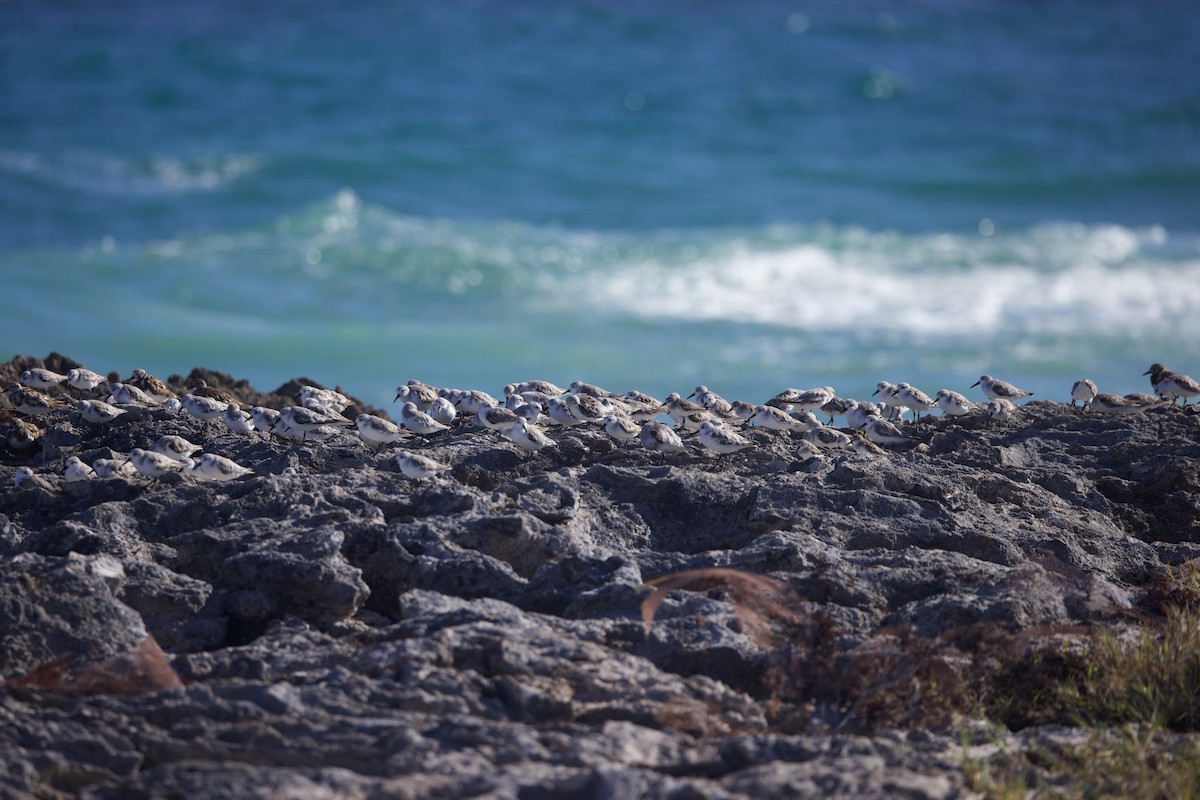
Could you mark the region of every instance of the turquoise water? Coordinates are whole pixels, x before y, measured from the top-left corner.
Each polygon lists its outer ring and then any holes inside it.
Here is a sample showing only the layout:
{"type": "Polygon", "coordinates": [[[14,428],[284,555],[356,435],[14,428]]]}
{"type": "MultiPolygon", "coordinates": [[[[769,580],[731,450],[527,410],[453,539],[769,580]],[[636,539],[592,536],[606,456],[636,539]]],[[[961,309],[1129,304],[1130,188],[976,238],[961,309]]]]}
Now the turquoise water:
{"type": "Polygon", "coordinates": [[[1200,14],[1184,3],[709,3],[485,4],[206,2],[180,7],[130,0],[106,4],[0,3],[0,253],[5,289],[0,342],[9,353],[65,352],[100,371],[223,369],[267,389],[303,374],[383,403],[405,379],[495,391],[509,381],[534,377],[685,394],[701,381],[728,396],[760,400],[784,387],[828,385],[864,397],[880,379],[964,390],[985,370],[1056,400],[1085,375],[1117,393],[1144,389],[1151,361],[1200,374],[1200,80],[1193,43],[1200,40],[1200,14]]]}

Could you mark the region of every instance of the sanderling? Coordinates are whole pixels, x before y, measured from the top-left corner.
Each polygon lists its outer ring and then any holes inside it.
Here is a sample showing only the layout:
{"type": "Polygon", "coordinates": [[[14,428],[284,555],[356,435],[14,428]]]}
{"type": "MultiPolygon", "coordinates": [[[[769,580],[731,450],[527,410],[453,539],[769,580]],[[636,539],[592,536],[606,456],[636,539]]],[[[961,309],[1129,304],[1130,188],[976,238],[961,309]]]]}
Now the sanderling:
{"type": "Polygon", "coordinates": [[[302,407],[306,408],[326,417],[332,421],[347,424],[352,424],[352,420],[344,416],[337,404],[330,405],[315,397],[311,396],[302,399],[302,407]]]}
{"type": "Polygon", "coordinates": [[[271,408],[259,406],[255,406],[250,411],[252,421],[256,429],[261,432],[270,433],[280,417],[279,411],[271,408]]]}
{"type": "Polygon", "coordinates": [[[478,414],[483,407],[494,407],[499,405],[498,401],[489,394],[481,390],[465,390],[457,392],[454,396],[446,396],[461,414],[473,416],[478,414]]]}
{"type": "Polygon", "coordinates": [[[106,377],[85,368],[73,368],[67,374],[67,382],[71,387],[81,391],[92,391],[106,381],[106,377]]]}
{"type": "Polygon", "coordinates": [[[895,399],[907,409],[913,410],[916,421],[920,420],[921,413],[932,409],[935,405],[934,400],[918,389],[906,383],[902,382],[896,386],[895,399]]]}
{"type": "Polygon", "coordinates": [[[787,413],[796,424],[794,430],[807,431],[812,430],[823,426],[812,411],[794,410],[787,413]]]}
{"type": "Polygon", "coordinates": [[[717,416],[726,418],[732,416],[732,404],[724,398],[702,385],[698,385],[689,398],[694,398],[696,402],[717,416]]]}
{"type": "Polygon", "coordinates": [[[355,423],[360,438],[367,446],[373,449],[377,449],[385,444],[401,441],[408,438],[408,434],[393,422],[378,416],[363,413],[356,416],[355,423]]]}
{"type": "Polygon", "coordinates": [[[421,435],[428,435],[449,429],[447,425],[442,424],[426,413],[420,410],[415,401],[409,400],[404,403],[401,409],[401,424],[407,429],[421,435]]]}
{"type": "Polygon", "coordinates": [[[988,405],[988,413],[990,418],[1000,420],[1006,420],[1012,417],[1015,412],[1015,405],[1009,400],[1002,397],[998,397],[991,400],[988,405]]]}
{"type": "Polygon", "coordinates": [[[286,433],[306,439],[331,425],[338,423],[323,414],[301,406],[288,406],[281,410],[278,418],[272,427],[275,432],[282,430],[286,433]]]}
{"type": "Polygon", "coordinates": [[[150,374],[144,369],[138,368],[133,371],[130,378],[124,383],[135,386],[150,395],[161,399],[176,397],[176,393],[171,390],[162,380],[150,374]]]}
{"type": "Polygon", "coordinates": [[[523,418],[528,422],[532,424],[536,424],[541,420],[543,413],[543,406],[538,402],[524,402],[512,409],[518,416],[523,418]]]}
{"type": "Polygon", "coordinates": [[[1187,398],[1191,397],[1200,396],[1200,384],[1189,376],[1169,370],[1160,364],[1154,364],[1145,374],[1150,375],[1152,385],[1156,393],[1171,400],[1172,404],[1176,399],[1183,398],[1184,404],[1187,404],[1187,398]]]}
{"type": "Polygon", "coordinates": [[[29,466],[22,466],[17,469],[13,477],[13,487],[39,488],[48,491],[53,491],[58,488],[53,482],[36,473],[29,466]]]}
{"type": "Polygon", "coordinates": [[[60,374],[44,368],[31,368],[20,373],[19,378],[20,383],[27,387],[37,390],[44,391],[61,384],[67,380],[67,375],[60,374]]]}
{"type": "Polygon", "coordinates": [[[223,418],[225,410],[230,404],[217,399],[202,395],[185,394],[181,399],[182,408],[190,415],[202,420],[211,420],[223,418]]]}
{"type": "Polygon", "coordinates": [[[6,391],[10,403],[15,410],[28,416],[41,416],[64,406],[63,402],[42,392],[15,384],[6,391]]]}
{"type": "Polygon", "coordinates": [[[719,454],[730,454],[752,446],[752,442],[734,431],[725,427],[720,421],[715,419],[703,422],[698,429],[699,440],[702,446],[719,454]]]}
{"type": "Polygon", "coordinates": [[[785,431],[791,431],[800,427],[800,423],[788,414],[777,407],[766,405],[759,405],[754,414],[747,422],[753,424],[767,429],[785,431]]]}
{"type": "Polygon", "coordinates": [[[182,409],[182,403],[176,396],[165,400],[162,405],[163,409],[176,416],[182,409]]]}
{"type": "Polygon", "coordinates": [[[190,462],[192,455],[203,449],[201,445],[195,444],[180,435],[164,435],[157,440],[152,447],[151,451],[181,462],[190,462]]]}
{"type": "Polygon", "coordinates": [[[587,394],[595,397],[604,398],[616,396],[615,394],[600,387],[580,380],[577,380],[572,382],[565,393],[576,394],[587,394]]]}
{"type": "Polygon", "coordinates": [[[129,459],[139,474],[155,480],[171,472],[181,472],[191,464],[191,458],[181,461],[158,452],[144,450],[140,448],[134,448],[129,455],[129,459]]]}
{"type": "Polygon", "coordinates": [[[899,402],[896,396],[898,390],[897,386],[885,380],[881,380],[877,384],[876,390],[871,394],[880,396],[880,416],[889,420],[894,419],[903,413],[904,408],[899,402]]]}
{"type": "Polygon", "coordinates": [[[848,427],[854,430],[861,430],[866,424],[869,417],[873,415],[878,416],[878,410],[872,411],[865,408],[864,404],[854,399],[849,399],[844,414],[846,421],[848,427]]]}
{"type": "Polygon", "coordinates": [[[71,456],[66,460],[63,475],[64,482],[73,482],[89,480],[96,478],[96,474],[92,467],[83,462],[78,456],[71,456]]]}
{"type": "Polygon", "coordinates": [[[206,397],[227,404],[232,404],[241,406],[241,403],[235,395],[228,391],[217,387],[209,386],[205,380],[199,379],[191,389],[190,394],[197,397],[206,397]]]}
{"type": "Polygon", "coordinates": [[[551,398],[548,403],[545,409],[545,413],[552,421],[565,427],[570,427],[581,424],[585,421],[578,417],[576,417],[571,407],[565,402],[559,398],[551,398]]]}
{"type": "Polygon", "coordinates": [[[250,413],[232,404],[228,405],[223,413],[222,417],[226,425],[233,433],[245,435],[250,433],[255,430],[255,424],[250,413]]]}
{"type": "Polygon", "coordinates": [[[849,401],[836,396],[832,398],[819,409],[821,413],[828,416],[831,426],[837,416],[843,416],[847,410],[849,401]]]}
{"type": "Polygon", "coordinates": [[[638,438],[641,429],[639,425],[626,416],[618,414],[609,414],[603,418],[603,427],[606,433],[614,439],[623,444],[638,438]]]}
{"type": "Polygon", "coordinates": [[[562,388],[551,382],[543,380],[531,380],[506,385],[503,392],[506,398],[513,394],[523,394],[527,392],[536,392],[550,396],[560,396],[566,393],[567,389],[562,388]]]}
{"type": "Polygon", "coordinates": [[[452,402],[443,397],[439,397],[430,407],[427,413],[436,421],[449,426],[454,421],[457,416],[457,410],[452,402]]]}
{"type": "Polygon", "coordinates": [[[78,405],[78,410],[81,418],[90,423],[97,425],[101,425],[111,422],[127,411],[98,400],[81,400],[78,405]]]}
{"type": "Polygon", "coordinates": [[[397,387],[396,394],[393,403],[402,400],[406,403],[412,402],[419,411],[427,411],[439,397],[436,389],[416,380],[410,380],[405,384],[397,387]]]}
{"type": "Polygon", "coordinates": [[[118,382],[111,384],[108,402],[120,405],[127,405],[134,404],[146,406],[162,405],[162,399],[152,396],[141,389],[130,384],[118,382]]]}
{"type": "Polygon", "coordinates": [[[629,390],[622,395],[622,399],[628,403],[645,406],[661,407],[662,401],[652,396],[637,390],[629,390]]]}
{"type": "Polygon", "coordinates": [[[1021,389],[1008,382],[993,378],[986,374],[981,376],[979,380],[970,386],[980,386],[982,391],[990,400],[1001,399],[1014,402],[1024,398],[1033,396],[1033,393],[1021,389]]]}
{"type": "Polygon", "coordinates": [[[9,448],[15,451],[30,449],[42,435],[42,429],[32,423],[18,417],[10,420],[6,438],[9,448]]]}
{"type": "Polygon", "coordinates": [[[731,403],[731,419],[745,423],[749,421],[757,411],[757,407],[753,404],[746,401],[737,400],[731,403]]]}
{"type": "Polygon", "coordinates": [[[187,471],[189,475],[208,481],[230,481],[248,475],[254,475],[253,470],[238,464],[234,461],[226,457],[211,453],[204,453],[198,457],[187,471]]]}
{"type": "Polygon", "coordinates": [[[861,454],[877,456],[880,455],[888,455],[888,452],[873,442],[864,435],[857,435],[852,437],[850,443],[846,445],[845,449],[861,454]]]}
{"type": "Polygon", "coordinates": [[[1145,393],[1130,393],[1123,396],[1127,400],[1139,404],[1145,409],[1163,406],[1173,403],[1173,399],[1160,395],[1153,395],[1145,393]]]}
{"type": "Polygon", "coordinates": [[[1135,413],[1145,410],[1142,404],[1128,399],[1124,397],[1108,393],[1097,393],[1092,399],[1084,404],[1085,411],[1093,411],[1098,413],[1117,414],[1128,414],[1135,413]]]}
{"type": "Polygon", "coordinates": [[[700,417],[702,421],[709,417],[709,412],[704,406],[691,402],[683,398],[676,392],[672,392],[663,403],[662,410],[675,421],[678,426],[684,429],[697,429],[700,423],[695,423],[690,417],[700,417]]]}
{"type": "Polygon", "coordinates": [[[822,450],[827,449],[840,449],[849,445],[851,441],[851,436],[828,426],[820,426],[803,433],[804,439],[822,450]]]}
{"type": "Polygon", "coordinates": [[[1082,379],[1075,382],[1071,391],[1071,404],[1073,408],[1077,400],[1086,408],[1087,404],[1097,396],[1098,392],[1098,388],[1094,382],[1089,379],[1082,379]]]}
{"type": "Polygon", "coordinates": [[[451,466],[438,462],[433,459],[416,453],[402,452],[395,456],[395,460],[400,470],[405,476],[418,480],[425,480],[437,477],[442,473],[450,470],[451,466]]]}
{"type": "Polygon", "coordinates": [[[685,447],[679,436],[668,426],[663,423],[651,419],[643,424],[639,434],[639,442],[646,448],[660,452],[667,453],[684,451],[685,447]]]}
{"type": "Polygon", "coordinates": [[[786,389],[769,400],[766,404],[777,407],[788,405],[793,407],[788,411],[811,411],[818,410],[836,396],[834,389],[830,385],[816,389],[804,390],[792,388],[786,389]]]}
{"type": "Polygon", "coordinates": [[[303,406],[305,400],[313,399],[327,407],[336,409],[340,414],[353,404],[351,399],[338,391],[314,386],[303,385],[298,388],[298,396],[303,406]]]}
{"type": "Polygon", "coordinates": [[[517,420],[522,419],[515,413],[508,409],[497,406],[481,409],[476,415],[477,423],[482,427],[502,433],[510,432],[517,420]]]}
{"type": "Polygon", "coordinates": [[[867,421],[863,429],[865,436],[876,444],[901,444],[908,441],[907,437],[893,424],[877,416],[871,416],[867,421]]]}
{"type": "Polygon", "coordinates": [[[526,419],[519,417],[510,429],[509,435],[512,442],[523,450],[535,452],[555,444],[553,440],[548,437],[543,430],[535,425],[531,425],[526,419]]]}
{"type": "Polygon", "coordinates": [[[573,416],[585,422],[600,423],[604,417],[613,411],[611,404],[594,395],[586,394],[567,394],[561,398],[570,410],[573,416]]]}
{"type": "Polygon", "coordinates": [[[107,458],[100,458],[93,462],[92,466],[98,478],[129,478],[136,477],[138,473],[135,466],[127,459],[107,458]]]}
{"type": "Polygon", "coordinates": [[[945,416],[963,416],[969,414],[974,405],[961,394],[947,389],[940,389],[936,395],[935,401],[945,416]]]}

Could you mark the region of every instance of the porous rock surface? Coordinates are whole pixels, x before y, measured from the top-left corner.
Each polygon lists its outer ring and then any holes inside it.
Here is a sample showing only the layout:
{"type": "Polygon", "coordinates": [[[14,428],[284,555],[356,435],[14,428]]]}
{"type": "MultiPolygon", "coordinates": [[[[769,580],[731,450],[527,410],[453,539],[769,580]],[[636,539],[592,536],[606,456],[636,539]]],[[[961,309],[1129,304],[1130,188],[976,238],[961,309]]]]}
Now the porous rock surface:
{"type": "MultiPolygon", "coordinates": [[[[954,797],[965,794],[960,739],[953,730],[853,730],[845,705],[813,708],[811,719],[781,724],[768,674],[775,645],[748,628],[734,593],[719,586],[669,592],[649,630],[642,621],[643,581],[687,570],[720,567],[772,577],[792,588],[800,614],[824,620],[841,655],[877,645],[883,633],[902,629],[925,636],[980,623],[1011,631],[1110,621],[1127,613],[1163,567],[1200,556],[1200,416],[1176,407],[1125,417],[1084,416],[1063,403],[1033,402],[1010,421],[934,418],[906,427],[913,441],[879,457],[848,452],[807,458],[788,433],[748,431],[757,447],[725,457],[694,451],[670,456],[617,446],[596,427],[553,433],[559,444],[534,456],[471,424],[402,446],[454,465],[447,477],[418,483],[398,472],[394,446],[372,453],[348,429],[323,443],[231,434],[224,425],[150,408],[98,428],[62,411],[38,420],[44,432],[34,450],[2,452],[0,477],[0,795],[51,797],[609,798],[954,797]],[[170,476],[13,488],[12,475],[22,464],[53,480],[70,454],[92,459],[145,446],[172,432],[253,469],[256,475],[223,485],[170,476]]],[[[267,396],[216,372],[195,372],[256,404],[284,405],[294,385],[267,396]]],[[[19,359],[0,368],[5,385],[38,359],[19,359]]]]}

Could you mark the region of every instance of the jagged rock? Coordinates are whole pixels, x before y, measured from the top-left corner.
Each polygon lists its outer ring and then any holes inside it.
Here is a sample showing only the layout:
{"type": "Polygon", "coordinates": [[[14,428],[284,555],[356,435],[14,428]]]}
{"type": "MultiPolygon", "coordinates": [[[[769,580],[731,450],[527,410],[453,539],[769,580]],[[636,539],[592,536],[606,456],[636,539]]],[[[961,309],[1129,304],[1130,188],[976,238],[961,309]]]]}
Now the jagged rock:
{"type": "MultiPolygon", "coordinates": [[[[860,655],[885,652],[906,636],[933,641],[963,631],[1065,630],[1130,617],[1169,565],[1200,557],[1200,416],[1181,407],[1107,418],[1039,400],[1003,425],[981,416],[931,418],[905,428],[912,441],[881,456],[837,451],[811,457],[791,434],[750,430],[754,448],[726,457],[697,450],[667,456],[613,444],[595,427],[551,431],[558,444],[532,455],[464,420],[446,432],[371,451],[344,425],[325,440],[232,435],[222,424],[148,408],[98,428],[65,411],[41,419],[38,447],[0,452],[0,780],[0,791],[47,796],[577,797],[962,796],[966,786],[956,734],[926,731],[837,732],[847,706],[812,708],[798,721],[779,710],[790,681],[821,682],[860,655]],[[70,454],[89,460],[148,446],[170,432],[250,467],[254,475],[231,483],[201,483],[183,475],[11,488],[19,465],[54,477],[70,454]],[[769,576],[794,595],[785,608],[747,618],[748,600],[720,581],[666,593],[648,630],[643,624],[644,580],[715,567],[769,576]],[[415,450],[452,466],[446,477],[411,481],[394,464],[397,449],[415,450]],[[95,666],[144,681],[144,693],[96,680],[95,666]]],[[[199,369],[169,382],[179,390],[202,379],[252,404],[293,404],[301,378],[267,394],[222,373],[199,369]]],[[[64,372],[75,362],[56,356],[0,364],[0,380],[41,364],[64,372]]]]}

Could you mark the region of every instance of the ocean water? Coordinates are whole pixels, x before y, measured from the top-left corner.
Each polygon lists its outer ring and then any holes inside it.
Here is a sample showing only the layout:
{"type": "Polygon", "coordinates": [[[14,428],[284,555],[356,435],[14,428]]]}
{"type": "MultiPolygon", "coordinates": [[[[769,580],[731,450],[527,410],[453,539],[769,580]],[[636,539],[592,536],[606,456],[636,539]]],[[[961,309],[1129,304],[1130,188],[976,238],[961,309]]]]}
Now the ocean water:
{"type": "Polygon", "coordinates": [[[8,354],[62,351],[101,371],[183,372],[198,364],[230,372],[267,390],[302,374],[385,405],[405,379],[497,391],[507,382],[535,377],[686,394],[701,382],[729,397],[761,401],[783,388],[833,384],[843,395],[866,397],[879,379],[965,391],[984,371],[1061,401],[1080,376],[1118,393],[1149,389],[1143,373],[1154,360],[1200,375],[1200,12],[1187,2],[687,2],[377,3],[76,1],[0,3],[0,344],[8,354]]]}

